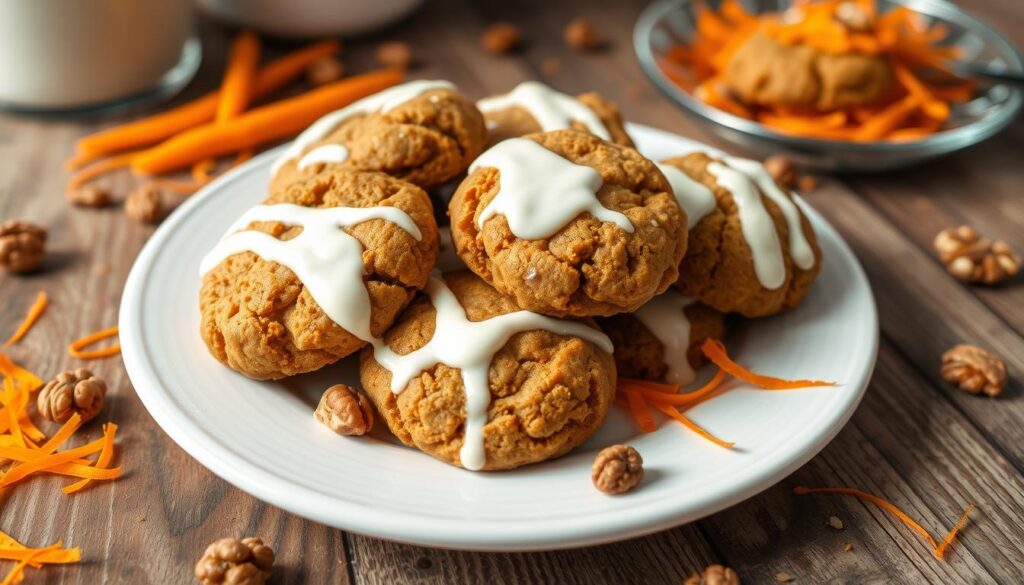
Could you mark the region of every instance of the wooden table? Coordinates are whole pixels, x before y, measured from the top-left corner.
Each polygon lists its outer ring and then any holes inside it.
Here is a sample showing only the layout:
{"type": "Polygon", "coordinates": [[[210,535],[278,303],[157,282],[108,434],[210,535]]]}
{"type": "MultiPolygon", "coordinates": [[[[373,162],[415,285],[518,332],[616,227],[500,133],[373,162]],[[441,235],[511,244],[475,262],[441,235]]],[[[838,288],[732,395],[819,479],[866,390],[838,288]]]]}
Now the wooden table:
{"type": "MultiPolygon", "coordinates": [[[[1024,119],[979,147],[920,168],[879,176],[822,178],[807,199],[839,229],[858,255],[872,282],[881,316],[882,346],[872,385],[852,421],[822,453],[783,482],[749,501],[690,525],[635,540],[578,550],[530,554],[483,554],[435,550],[380,541],[324,527],[263,504],[212,475],[167,438],[136,398],[119,358],[87,364],[112,385],[105,417],[121,424],[121,458],[127,476],[71,497],[61,495],[59,479],[33,479],[0,502],[0,528],[35,547],[60,539],[82,548],[85,561],[79,565],[31,572],[27,583],[187,583],[206,544],[220,536],[257,534],[271,542],[279,557],[275,583],[679,583],[695,569],[717,561],[734,567],[746,583],[771,583],[782,570],[801,583],[1007,583],[1024,581],[1024,288],[1019,280],[997,288],[966,287],[949,277],[931,251],[931,239],[942,228],[967,223],[1024,251],[1024,119]],[[941,352],[957,342],[977,343],[1004,356],[1014,380],[998,400],[968,395],[946,384],[937,371],[941,352]],[[795,497],[790,490],[795,484],[855,486],[891,499],[935,533],[944,533],[970,501],[979,507],[946,561],[936,560],[922,540],[889,514],[855,500],[833,496],[795,497]],[[841,531],[825,525],[831,515],[843,520],[841,531]]],[[[416,76],[450,78],[472,97],[503,91],[523,79],[539,78],[569,92],[595,89],[621,105],[628,119],[714,142],[707,132],[664,100],[643,77],[631,50],[631,28],[643,2],[562,3],[436,0],[398,28],[345,45],[345,59],[352,72],[367,68],[376,42],[396,38],[412,43],[419,63],[416,76]],[[480,52],[476,39],[485,24],[500,19],[522,24],[530,44],[518,55],[496,58],[480,52]],[[585,11],[611,42],[609,50],[592,56],[571,52],[560,42],[563,24],[585,11]]],[[[73,208],[64,202],[62,162],[76,137],[119,120],[71,121],[0,116],[0,218],[25,218],[50,228],[50,255],[44,272],[30,277],[0,276],[0,331],[11,331],[41,287],[53,301],[43,321],[8,354],[45,377],[84,364],[66,355],[68,340],[115,323],[122,285],[135,256],[153,230],[127,220],[118,207],[96,210],[73,208]]],[[[183,98],[200,94],[218,83],[228,31],[204,22],[206,62],[183,98]]],[[[1024,4],[968,0],[962,3],[1024,45],[1024,4]]],[[[108,186],[124,194],[131,179],[112,177],[108,186]]]]}

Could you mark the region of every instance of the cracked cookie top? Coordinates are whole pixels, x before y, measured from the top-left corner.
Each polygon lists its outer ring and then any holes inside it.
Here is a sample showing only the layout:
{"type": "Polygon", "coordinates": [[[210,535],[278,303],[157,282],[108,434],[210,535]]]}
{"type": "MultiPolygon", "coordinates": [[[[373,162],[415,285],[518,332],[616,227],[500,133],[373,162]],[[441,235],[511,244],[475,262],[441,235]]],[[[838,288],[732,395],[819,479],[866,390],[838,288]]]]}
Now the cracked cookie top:
{"type": "Polygon", "coordinates": [[[315,370],[359,350],[370,338],[379,337],[425,283],[438,255],[438,234],[429,198],[421,188],[381,173],[337,170],[326,171],[276,192],[257,208],[259,214],[246,214],[238,230],[224,239],[204,261],[205,272],[200,293],[201,333],[212,355],[226,365],[254,379],[274,379],[315,370]],[[285,265],[294,259],[294,270],[285,265]],[[308,253],[311,246],[320,253],[308,253]],[[342,230],[333,234],[323,230],[342,230]]]}
{"type": "Polygon", "coordinates": [[[686,248],[687,220],[661,170],[632,148],[606,142],[590,134],[572,130],[561,130],[506,140],[486,152],[474,165],[468,177],[461,183],[449,205],[453,243],[467,266],[499,291],[510,296],[524,309],[554,316],[599,316],[634,310],[676,281],[678,265],[686,248]]]}
{"type": "Polygon", "coordinates": [[[275,165],[270,192],[277,192],[298,180],[314,175],[326,168],[379,171],[428,189],[438,186],[462,173],[484,148],[487,134],[482,116],[475,106],[447,82],[419,80],[400,85],[355,103],[318,121],[302,134],[275,165]]]}

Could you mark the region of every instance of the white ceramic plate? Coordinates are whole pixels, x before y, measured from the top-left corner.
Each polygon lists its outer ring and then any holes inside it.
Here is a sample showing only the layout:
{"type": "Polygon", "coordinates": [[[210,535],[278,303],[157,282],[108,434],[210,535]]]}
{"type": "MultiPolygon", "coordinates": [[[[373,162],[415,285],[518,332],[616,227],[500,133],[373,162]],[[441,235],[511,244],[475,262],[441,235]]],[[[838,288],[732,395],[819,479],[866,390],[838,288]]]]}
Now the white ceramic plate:
{"type": "MultiPolygon", "coordinates": [[[[784,478],[822,449],[851,416],[867,386],[877,353],[878,329],[876,311],[867,280],[855,257],[833,228],[811,209],[807,209],[824,254],[823,272],[804,303],[791,313],[742,325],[727,338],[730,350],[740,362],[765,373],[840,381],[840,387],[769,393],[742,386],[688,412],[698,424],[738,445],[733,451],[716,447],[677,424],[664,424],[654,433],[639,436],[626,414],[615,409],[603,429],[583,446],[562,458],[508,472],[474,473],[452,467],[399,444],[384,431],[359,439],[338,437],[314,421],[312,412],[321,391],[333,382],[357,382],[352,360],[281,383],[256,382],[235,373],[211,358],[200,338],[197,302],[199,260],[243,211],[265,197],[273,151],[223,176],[190,200],[163,223],[139,255],[125,287],[119,319],[124,362],[138,394],[159,425],[186,451],[220,477],[263,500],[309,519],[367,535],[431,546],[481,550],[534,550],[582,546],[638,536],[695,520],[750,497],[784,478]],[[618,498],[603,495],[591,486],[590,467],[597,449],[627,440],[643,454],[646,476],[640,488],[618,498]]],[[[642,125],[630,129],[641,151],[655,160],[707,147],[642,125]]]]}

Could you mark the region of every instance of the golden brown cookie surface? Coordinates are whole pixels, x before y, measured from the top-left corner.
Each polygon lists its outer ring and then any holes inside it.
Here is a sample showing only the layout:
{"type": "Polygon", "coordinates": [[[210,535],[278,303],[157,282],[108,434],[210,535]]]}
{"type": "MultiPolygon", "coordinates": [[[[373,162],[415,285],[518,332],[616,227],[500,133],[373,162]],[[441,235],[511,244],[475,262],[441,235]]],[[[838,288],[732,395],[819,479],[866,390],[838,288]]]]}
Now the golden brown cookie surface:
{"type": "MultiPolygon", "coordinates": [[[[596,320],[598,324],[611,340],[615,348],[614,356],[618,377],[657,381],[664,381],[669,368],[666,358],[665,343],[640,320],[634,314],[625,313],[596,320]]],[[[694,303],[682,309],[689,324],[689,346],[686,351],[686,357],[690,367],[696,368],[707,362],[700,348],[705,339],[723,339],[725,332],[725,317],[721,312],[699,303],[694,303]]]]}
{"type": "Polygon", "coordinates": [[[683,157],[665,160],[664,163],[678,168],[694,179],[711,189],[716,199],[717,207],[690,230],[687,253],[680,266],[680,274],[677,285],[684,294],[723,312],[736,312],[748,317],[764,316],[795,307],[800,303],[820,270],[821,256],[814,232],[803,213],[799,213],[802,230],[813,251],[815,263],[811,269],[804,270],[795,265],[789,253],[789,233],[786,222],[778,206],[769,197],[761,196],[761,200],[772,221],[782,249],[782,260],[785,266],[785,278],[780,287],[772,289],[765,287],[758,278],[750,246],[745,238],[737,204],[729,190],[721,186],[707,167],[716,160],[703,153],[694,153],[683,157]]]}
{"type": "Polygon", "coordinates": [[[438,186],[462,173],[483,149],[486,142],[486,131],[482,117],[474,104],[455,90],[442,88],[427,91],[382,113],[359,114],[344,120],[326,136],[305,149],[305,154],[322,145],[340,145],[348,152],[343,163],[315,163],[299,170],[299,159],[288,160],[275,174],[271,183],[271,193],[277,192],[293,182],[314,175],[327,167],[360,170],[380,171],[428,189],[438,186]]]}
{"type": "MultiPolygon", "coordinates": [[[[275,262],[268,261],[249,251],[231,256],[205,274],[200,292],[201,334],[212,355],[230,367],[255,379],[274,379],[318,369],[360,349],[364,342],[331,320],[292,270],[275,262]]],[[[363,246],[364,282],[372,309],[369,327],[375,336],[383,333],[426,281],[438,254],[438,235],[428,195],[416,186],[380,173],[333,170],[291,185],[268,198],[264,204],[292,203],[314,208],[392,206],[402,210],[414,221],[422,234],[419,241],[403,229],[382,219],[372,219],[345,229],[363,246]]],[[[249,226],[283,240],[295,237],[301,228],[289,228],[278,222],[259,222],[249,226]]]]}
{"type": "Polygon", "coordinates": [[[763,33],[754,33],[734,54],[725,70],[725,82],[730,91],[744,103],[762,105],[778,105],[815,108],[825,110],[869,104],[880,99],[891,86],[892,72],[886,60],[880,57],[856,53],[833,55],[823,53],[809,46],[787,46],[763,33]]]}
{"type": "MultiPolygon", "coordinates": [[[[588,166],[598,171],[603,182],[596,195],[602,207],[624,214],[635,230],[631,234],[613,223],[601,221],[589,213],[582,213],[550,237],[533,240],[519,239],[511,230],[505,215],[491,216],[479,227],[477,218],[500,191],[500,171],[492,167],[477,168],[461,184],[449,204],[453,240],[458,254],[473,271],[504,294],[512,296],[522,308],[554,316],[599,316],[634,310],[675,281],[679,262],[686,248],[687,218],[673,196],[669,183],[654,164],[631,148],[609,143],[573,129],[524,136],[574,164],[588,166]]],[[[560,193],[551,192],[549,205],[557,209],[560,193]]]]}
{"type": "MultiPolygon", "coordinates": [[[[484,432],[485,470],[509,469],[562,455],[589,438],[603,423],[615,391],[615,366],[611,356],[585,340],[534,329],[516,334],[495,354],[488,372],[491,400],[484,432]]],[[[437,364],[414,377],[399,395],[390,391],[391,373],[375,361],[371,347],[361,352],[360,379],[383,419],[400,440],[444,461],[460,466],[460,451],[464,442],[466,399],[460,370],[437,364]]],[[[511,302],[470,272],[446,274],[445,281],[464,308],[469,320],[479,321],[520,310],[511,302]]],[[[398,354],[405,355],[426,345],[434,335],[436,312],[428,297],[422,296],[412,303],[383,339],[398,354]]]]}
{"type": "MultiPolygon", "coordinates": [[[[503,140],[543,131],[535,116],[526,107],[514,106],[485,112],[484,116],[488,131],[488,147],[503,140]]],[[[605,99],[595,92],[589,92],[575,96],[576,100],[594,112],[611,137],[611,142],[627,146],[633,146],[633,142],[625,131],[620,110],[616,104],[605,99]]],[[[582,132],[588,132],[588,127],[580,121],[572,120],[571,127],[582,132]]]]}

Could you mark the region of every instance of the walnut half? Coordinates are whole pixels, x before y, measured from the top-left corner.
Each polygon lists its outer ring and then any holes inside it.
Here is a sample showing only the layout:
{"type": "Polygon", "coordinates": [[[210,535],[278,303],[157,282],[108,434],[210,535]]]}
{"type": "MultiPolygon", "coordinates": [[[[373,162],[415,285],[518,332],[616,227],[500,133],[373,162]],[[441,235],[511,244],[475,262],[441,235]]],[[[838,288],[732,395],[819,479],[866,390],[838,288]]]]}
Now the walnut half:
{"type": "Polygon", "coordinates": [[[195,576],[204,585],[264,585],[270,577],[275,556],[273,550],[258,538],[248,537],[240,540],[233,538],[222,538],[209,545],[204,554],[195,567],[195,576]]]}
{"type": "Polygon", "coordinates": [[[82,368],[61,373],[54,379],[48,382],[40,391],[37,398],[37,407],[40,414],[47,419],[61,423],[66,422],[76,411],[81,417],[83,422],[93,419],[102,409],[107,389],[106,383],[101,379],[94,376],[90,370],[82,368]]]}
{"type": "Polygon", "coordinates": [[[683,585],[740,585],[739,577],[733,569],[717,564],[712,564],[705,568],[703,572],[693,574],[685,581],[683,585]]]}
{"type": "Polygon", "coordinates": [[[633,447],[624,445],[615,445],[606,448],[599,452],[595,459],[592,469],[592,480],[595,486],[602,492],[613,495],[625,493],[638,485],[643,478],[643,462],[641,456],[633,447]]]}
{"type": "Polygon", "coordinates": [[[946,264],[948,272],[961,281],[992,285],[1016,275],[1020,270],[1021,259],[1002,241],[991,241],[982,237],[971,227],[965,225],[957,228],[950,228],[942,231],[935,237],[933,245],[941,260],[946,264]]]}
{"type": "Polygon", "coordinates": [[[342,384],[338,384],[327,389],[324,393],[319,404],[314,413],[314,418],[335,432],[341,435],[363,435],[369,432],[372,428],[374,420],[372,405],[366,395],[355,388],[342,384]]]}
{"type": "Polygon", "coordinates": [[[944,379],[965,391],[974,394],[982,393],[993,398],[1001,393],[1007,382],[1007,371],[1004,361],[988,350],[973,345],[961,344],[953,347],[943,354],[942,359],[941,373],[944,379]]]}
{"type": "Polygon", "coordinates": [[[30,272],[39,267],[43,259],[47,233],[43,228],[28,222],[15,220],[10,220],[0,223],[0,267],[16,273],[23,273],[30,272]]]}

